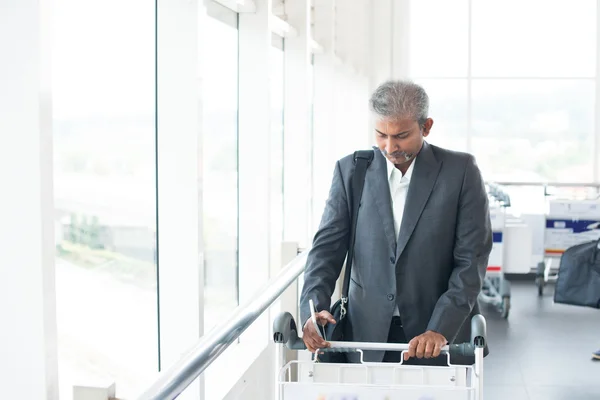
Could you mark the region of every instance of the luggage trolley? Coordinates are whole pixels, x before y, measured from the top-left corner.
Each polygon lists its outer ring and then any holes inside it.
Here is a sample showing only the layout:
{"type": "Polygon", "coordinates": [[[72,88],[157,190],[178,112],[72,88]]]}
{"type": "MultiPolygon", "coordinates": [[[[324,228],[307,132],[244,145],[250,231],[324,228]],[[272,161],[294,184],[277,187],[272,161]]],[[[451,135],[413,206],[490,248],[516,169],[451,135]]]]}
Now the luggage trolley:
{"type": "MultiPolygon", "coordinates": [[[[397,363],[362,362],[362,352],[370,350],[400,351],[405,352],[408,348],[407,344],[370,343],[366,342],[330,342],[332,347],[321,351],[357,352],[361,354],[361,363],[351,364],[321,363],[314,361],[283,361],[281,365],[277,365],[278,374],[277,385],[278,400],[457,400],[483,400],[483,353],[486,341],[486,323],[482,315],[476,315],[471,320],[472,338],[470,343],[445,346],[442,351],[449,354],[448,366],[410,366],[397,363]],[[473,365],[451,365],[452,355],[472,355],[475,361],[473,365]],[[297,371],[297,377],[293,376],[292,370],[297,371]]],[[[304,342],[298,337],[295,321],[290,313],[284,312],[278,316],[274,322],[274,342],[281,346],[278,351],[283,354],[282,347],[299,350],[305,350],[304,342]]]]}
{"type": "Polygon", "coordinates": [[[543,296],[545,285],[550,282],[555,282],[558,276],[558,266],[561,257],[565,250],[573,246],[590,241],[598,240],[600,236],[600,202],[596,200],[551,200],[549,204],[549,211],[545,218],[544,241],[544,260],[538,263],[535,282],[538,289],[538,295],[543,296]]]}
{"type": "Polygon", "coordinates": [[[486,274],[479,297],[479,301],[495,306],[501,314],[502,318],[508,318],[510,309],[510,305],[511,293],[510,284],[504,277],[503,265],[504,263],[504,244],[505,212],[506,208],[510,206],[510,201],[508,195],[497,186],[493,184],[488,183],[488,193],[490,197],[490,214],[493,236],[493,246],[489,258],[486,274]]]}

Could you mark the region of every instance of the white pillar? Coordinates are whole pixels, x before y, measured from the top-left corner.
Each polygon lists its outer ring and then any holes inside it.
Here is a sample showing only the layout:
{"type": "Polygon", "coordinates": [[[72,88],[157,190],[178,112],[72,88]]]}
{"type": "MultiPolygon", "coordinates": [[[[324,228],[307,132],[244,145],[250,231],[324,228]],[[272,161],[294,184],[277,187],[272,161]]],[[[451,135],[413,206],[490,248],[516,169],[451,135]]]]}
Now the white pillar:
{"type": "Polygon", "coordinates": [[[367,148],[369,142],[365,134],[368,130],[368,79],[366,73],[362,67],[361,59],[367,51],[362,48],[363,42],[362,37],[367,35],[364,29],[367,16],[361,9],[364,4],[363,0],[357,0],[351,4],[347,2],[337,2],[335,10],[335,53],[340,59],[336,64],[334,90],[334,97],[335,113],[332,117],[335,122],[335,145],[330,148],[337,159],[358,150],[367,148]]]}
{"type": "Polygon", "coordinates": [[[391,13],[393,0],[379,0],[372,3],[370,19],[370,41],[371,43],[369,57],[371,61],[369,73],[370,78],[369,83],[369,90],[372,91],[380,84],[393,76],[392,69],[392,61],[393,47],[392,49],[394,27],[393,20],[391,13]]]}
{"type": "MultiPolygon", "coordinates": [[[[200,44],[198,39],[202,20],[206,14],[204,7],[196,0],[158,0],[157,5],[157,188],[158,262],[159,276],[158,283],[161,369],[166,369],[192,347],[203,334],[203,297],[204,299],[202,224],[201,122],[201,90],[198,79],[201,74],[199,60],[200,44]]],[[[200,376],[199,382],[189,386],[181,398],[197,399],[203,397],[203,380],[200,376]]]]}
{"type": "Polygon", "coordinates": [[[0,15],[0,73],[0,180],[2,187],[0,202],[0,301],[0,390],[2,399],[58,400],[57,336],[55,299],[54,234],[54,210],[52,177],[52,127],[50,59],[51,37],[50,21],[51,5],[48,1],[23,0],[11,5],[3,5],[0,15]]]}
{"type": "Polygon", "coordinates": [[[335,10],[336,14],[336,34],[335,39],[336,53],[352,75],[366,74],[366,56],[368,35],[367,26],[369,11],[365,0],[355,0],[351,1],[337,1],[335,10]]]}
{"type": "Polygon", "coordinates": [[[256,0],[256,13],[240,13],[239,18],[239,137],[238,141],[239,183],[239,292],[240,305],[249,300],[268,279],[270,258],[270,222],[269,218],[270,214],[270,119],[269,68],[271,49],[271,32],[269,23],[272,4],[272,0],[256,0]]]}
{"type": "Polygon", "coordinates": [[[336,158],[331,155],[331,148],[335,144],[334,123],[333,119],[335,111],[334,102],[334,88],[337,77],[335,71],[335,0],[314,0],[314,38],[323,48],[323,52],[314,55],[314,102],[312,155],[313,161],[313,180],[312,233],[318,227],[328,194],[336,158]]]}
{"type": "Polygon", "coordinates": [[[309,214],[310,192],[309,188],[310,180],[310,142],[308,72],[311,55],[309,45],[311,37],[310,26],[310,0],[298,0],[285,3],[286,19],[298,34],[285,38],[285,82],[284,133],[284,222],[285,232],[284,240],[301,242],[305,246],[309,236],[310,222],[309,214]]]}
{"type": "MultiPolygon", "coordinates": [[[[375,90],[377,86],[394,76],[392,69],[394,23],[392,13],[394,0],[379,0],[373,1],[370,9],[369,32],[370,47],[369,50],[369,58],[371,61],[369,64],[369,95],[375,90]]],[[[367,134],[367,139],[369,143],[374,143],[374,133],[373,129],[368,129],[367,134]]],[[[374,126],[374,120],[373,115],[369,113],[370,128],[374,126]]]]}
{"type": "Polygon", "coordinates": [[[392,78],[399,79],[404,79],[410,76],[409,63],[409,59],[410,51],[409,47],[410,41],[410,0],[393,0],[391,4],[392,10],[390,14],[392,19],[392,40],[391,47],[393,52],[392,57],[392,78]]]}

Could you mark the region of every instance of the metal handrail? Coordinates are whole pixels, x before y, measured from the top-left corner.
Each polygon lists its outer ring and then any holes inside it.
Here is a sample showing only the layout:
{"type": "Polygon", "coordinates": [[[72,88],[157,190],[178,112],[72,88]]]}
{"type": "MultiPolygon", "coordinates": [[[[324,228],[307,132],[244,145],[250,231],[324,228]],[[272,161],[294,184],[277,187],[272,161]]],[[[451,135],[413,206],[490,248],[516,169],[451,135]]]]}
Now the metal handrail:
{"type": "Polygon", "coordinates": [[[266,310],[275,302],[278,298],[300,275],[304,270],[308,251],[304,251],[284,267],[281,272],[259,291],[259,295],[244,305],[237,308],[228,320],[201,338],[195,347],[168,369],[160,373],[158,379],[137,399],[142,400],[173,400],[180,394],[220,355],[266,310]]]}

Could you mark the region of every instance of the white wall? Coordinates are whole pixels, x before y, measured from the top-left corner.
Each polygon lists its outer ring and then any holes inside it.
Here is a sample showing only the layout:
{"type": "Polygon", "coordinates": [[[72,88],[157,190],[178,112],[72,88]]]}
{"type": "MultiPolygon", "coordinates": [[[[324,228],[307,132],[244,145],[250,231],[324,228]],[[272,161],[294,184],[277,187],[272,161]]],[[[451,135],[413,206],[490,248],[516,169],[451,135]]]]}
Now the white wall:
{"type": "MultiPolygon", "coordinates": [[[[353,12],[353,7],[347,8],[350,3],[325,0],[315,0],[313,37],[323,48],[323,52],[314,54],[314,126],[312,151],[313,169],[312,180],[311,227],[308,238],[289,238],[299,241],[302,247],[310,243],[313,235],[318,226],[327,198],[336,160],[357,150],[369,148],[373,141],[370,136],[368,107],[370,70],[376,63],[370,61],[368,48],[370,33],[370,14],[353,12]]],[[[353,3],[353,6],[367,6],[368,2],[353,3]]]]}
{"type": "Polygon", "coordinates": [[[24,0],[17,5],[3,4],[0,8],[0,70],[0,180],[3,189],[0,198],[0,252],[2,259],[0,266],[0,320],[2,324],[0,331],[0,386],[3,399],[58,400],[56,321],[54,270],[54,242],[52,176],[52,146],[51,125],[49,37],[50,10],[48,2],[24,0]]]}
{"type": "Polygon", "coordinates": [[[409,13],[409,0],[382,0],[372,2],[370,18],[370,51],[368,56],[370,61],[369,74],[369,91],[373,90],[384,81],[390,79],[399,79],[408,77],[408,50],[410,21],[408,17],[409,13]]]}
{"type": "Polygon", "coordinates": [[[288,167],[284,169],[284,227],[288,237],[290,233],[297,236],[296,240],[300,237],[308,237],[309,221],[310,191],[306,191],[310,184],[311,175],[310,154],[311,147],[310,122],[308,117],[310,112],[309,85],[309,69],[311,57],[310,41],[312,37],[310,0],[296,0],[286,3],[284,11],[288,22],[293,26],[297,34],[286,37],[285,42],[285,72],[286,77],[284,91],[284,163],[288,167]]]}
{"type": "Polygon", "coordinates": [[[273,390],[275,383],[273,379],[274,369],[274,362],[275,344],[270,344],[256,359],[244,374],[235,384],[222,400],[243,400],[250,399],[271,400],[275,399],[273,390]]]}

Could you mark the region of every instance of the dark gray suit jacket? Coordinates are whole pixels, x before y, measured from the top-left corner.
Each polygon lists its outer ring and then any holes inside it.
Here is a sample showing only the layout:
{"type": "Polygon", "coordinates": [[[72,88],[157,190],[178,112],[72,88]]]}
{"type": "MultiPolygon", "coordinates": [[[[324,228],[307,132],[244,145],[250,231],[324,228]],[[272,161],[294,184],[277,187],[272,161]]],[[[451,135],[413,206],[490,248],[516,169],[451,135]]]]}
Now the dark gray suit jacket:
{"type": "MultiPolygon", "coordinates": [[[[416,160],[407,196],[399,237],[395,238],[394,223],[385,157],[374,147],[374,159],[366,173],[364,190],[358,215],[354,262],[352,266],[348,313],[351,330],[349,334],[353,341],[386,342],[394,309],[398,305],[405,333],[408,340],[428,330],[439,332],[452,344],[470,341],[470,316],[479,313],[478,299],[492,246],[492,232],[485,186],[473,156],[436,147],[425,142],[416,160]]],[[[321,222],[308,256],[301,299],[301,323],[310,317],[308,301],[312,297],[318,310],[329,310],[336,281],[340,274],[348,250],[350,223],[349,199],[351,195],[350,184],[354,168],[352,154],[337,161],[329,195],[321,222]]],[[[365,352],[364,361],[382,361],[384,352],[365,352]]]]}

